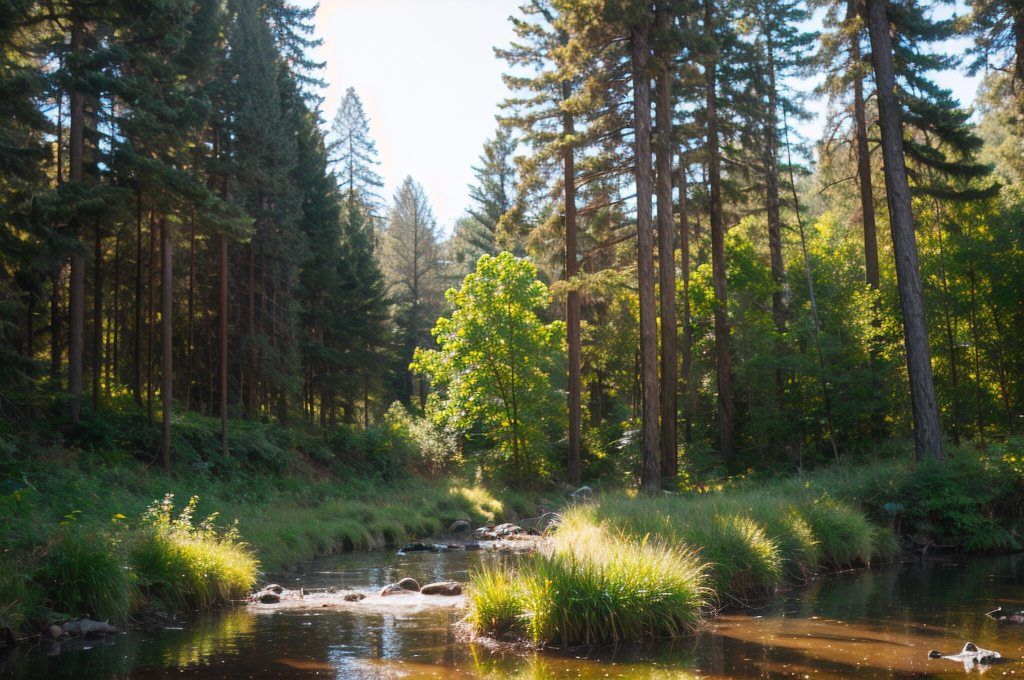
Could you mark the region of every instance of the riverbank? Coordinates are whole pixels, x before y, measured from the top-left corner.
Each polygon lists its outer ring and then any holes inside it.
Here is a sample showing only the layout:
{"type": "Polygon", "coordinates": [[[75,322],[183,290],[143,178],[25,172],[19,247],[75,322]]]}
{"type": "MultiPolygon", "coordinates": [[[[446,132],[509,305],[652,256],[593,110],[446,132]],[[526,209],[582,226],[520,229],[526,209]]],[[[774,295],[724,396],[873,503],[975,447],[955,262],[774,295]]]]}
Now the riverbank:
{"type": "Polygon", "coordinates": [[[703,616],[727,604],[745,605],[769,598],[785,586],[803,583],[815,575],[894,561],[902,555],[933,551],[1010,552],[1021,550],[1024,482],[1013,445],[981,451],[967,448],[952,449],[944,462],[914,463],[903,458],[854,467],[827,468],[814,474],[765,480],[739,479],[678,494],[646,497],[622,493],[602,494],[595,502],[571,507],[563,513],[562,523],[539,554],[512,564],[483,566],[473,575],[468,591],[469,621],[476,633],[506,641],[524,641],[543,646],[600,645],[675,636],[693,630],[703,616]]]}
{"type": "Polygon", "coordinates": [[[532,497],[509,491],[494,493],[455,472],[426,479],[416,474],[410,443],[393,430],[340,430],[328,441],[297,428],[285,432],[273,424],[232,421],[230,458],[219,455],[219,421],[189,414],[176,423],[173,475],[151,466],[143,415],[112,413],[107,419],[87,421],[82,428],[41,435],[0,435],[0,646],[43,632],[47,624],[82,617],[106,619],[121,626],[157,615],[201,610],[245,597],[262,573],[276,574],[299,562],[334,553],[377,549],[439,534],[457,520],[467,520],[474,526],[539,514],[532,497]]]}

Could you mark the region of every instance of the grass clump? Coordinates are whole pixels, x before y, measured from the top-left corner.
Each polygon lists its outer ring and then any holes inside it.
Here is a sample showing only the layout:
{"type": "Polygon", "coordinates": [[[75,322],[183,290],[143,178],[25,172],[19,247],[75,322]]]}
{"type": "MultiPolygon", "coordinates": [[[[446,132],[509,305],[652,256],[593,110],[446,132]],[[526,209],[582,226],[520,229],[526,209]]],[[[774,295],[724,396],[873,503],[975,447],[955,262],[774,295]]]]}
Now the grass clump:
{"type": "Polygon", "coordinates": [[[536,643],[567,645],[582,644],[594,645],[675,636],[691,631],[697,624],[707,597],[704,569],[691,551],[682,551],[647,540],[637,541],[615,534],[593,520],[586,509],[573,509],[568,512],[546,551],[521,563],[516,576],[495,568],[481,570],[474,576],[470,590],[470,621],[479,633],[500,634],[519,629],[536,643]]]}
{"type": "Polygon", "coordinates": [[[821,545],[823,562],[831,568],[838,569],[853,566],[868,566],[875,551],[875,531],[863,512],[848,505],[826,497],[805,505],[801,514],[806,520],[815,536],[821,545]]]}
{"type": "Polygon", "coordinates": [[[45,598],[57,611],[72,616],[81,616],[124,624],[128,619],[140,597],[131,572],[125,565],[118,546],[108,536],[85,534],[70,528],[60,534],[50,547],[48,556],[36,572],[34,579],[43,589],[45,598]]]}
{"type": "Polygon", "coordinates": [[[40,588],[21,573],[17,566],[8,559],[0,558],[0,644],[19,639],[28,633],[34,622],[42,619],[42,606],[40,588]]]}
{"type": "Polygon", "coordinates": [[[477,632],[496,638],[502,638],[508,634],[522,631],[524,606],[522,593],[513,571],[500,566],[485,564],[471,574],[468,590],[471,605],[467,620],[477,632]]]}
{"type": "Polygon", "coordinates": [[[174,494],[167,494],[161,503],[154,503],[143,517],[142,535],[133,541],[131,560],[141,585],[153,599],[179,610],[201,610],[244,597],[256,580],[259,564],[246,545],[240,541],[236,527],[220,532],[215,526],[216,512],[196,526],[192,520],[199,499],[195,496],[177,517],[172,517],[174,494]]]}

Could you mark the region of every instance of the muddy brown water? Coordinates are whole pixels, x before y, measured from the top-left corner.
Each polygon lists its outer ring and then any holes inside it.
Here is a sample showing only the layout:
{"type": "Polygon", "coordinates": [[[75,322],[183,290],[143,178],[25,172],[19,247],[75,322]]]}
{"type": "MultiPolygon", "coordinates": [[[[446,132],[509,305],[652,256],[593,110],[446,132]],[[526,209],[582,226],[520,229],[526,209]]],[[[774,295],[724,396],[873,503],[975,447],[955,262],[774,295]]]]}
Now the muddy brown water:
{"type": "MultiPolygon", "coordinates": [[[[106,640],[23,647],[0,659],[0,677],[99,680],[144,680],[154,678],[237,679],[264,678],[302,679],[457,678],[798,678],[809,679],[861,678],[964,677],[966,669],[955,661],[927,659],[929,649],[958,653],[966,640],[999,652],[1007,659],[986,668],[973,668],[969,673],[1003,677],[1024,676],[1024,626],[998,624],[983,615],[997,606],[1024,610],[1024,554],[997,558],[968,557],[934,562],[916,562],[832,575],[784,593],[759,608],[727,614],[711,620],[697,637],[594,652],[580,649],[557,652],[513,652],[459,639],[451,629],[462,614],[449,609],[258,611],[237,608],[179,622],[174,628],[157,632],[132,631],[106,640]]],[[[465,580],[471,567],[489,556],[471,553],[413,554],[373,553],[317,561],[282,583],[286,587],[371,589],[405,575],[424,582],[446,578],[465,580]]]]}

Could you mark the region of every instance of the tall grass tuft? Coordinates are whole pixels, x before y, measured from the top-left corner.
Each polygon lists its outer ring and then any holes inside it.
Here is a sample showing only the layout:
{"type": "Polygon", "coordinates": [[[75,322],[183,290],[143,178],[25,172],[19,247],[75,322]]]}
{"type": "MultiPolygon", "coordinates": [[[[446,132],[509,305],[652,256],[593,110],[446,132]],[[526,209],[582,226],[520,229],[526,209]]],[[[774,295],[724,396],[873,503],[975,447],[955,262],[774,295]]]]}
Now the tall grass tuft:
{"type": "Polygon", "coordinates": [[[138,591],[131,572],[124,564],[117,547],[108,537],[100,535],[87,535],[68,529],[50,547],[49,554],[35,574],[35,580],[42,585],[47,599],[62,612],[74,616],[87,616],[94,619],[123,623],[127,621],[138,598],[138,591]]]}
{"type": "Polygon", "coordinates": [[[474,575],[470,596],[470,621],[479,632],[494,634],[495,629],[503,633],[520,626],[534,642],[566,645],[583,644],[594,645],[675,636],[694,630],[708,594],[703,567],[691,551],[683,551],[646,540],[637,541],[611,533],[606,527],[596,524],[585,509],[569,510],[545,552],[521,563],[515,576],[499,569],[484,569],[474,575]]]}
{"type": "Polygon", "coordinates": [[[41,596],[38,587],[19,571],[16,565],[9,560],[0,557],[0,647],[5,643],[4,638],[8,636],[17,640],[27,633],[34,623],[44,620],[41,596]]]}
{"type": "Polygon", "coordinates": [[[503,638],[506,634],[521,632],[523,621],[523,598],[514,573],[510,570],[497,565],[484,564],[472,573],[467,591],[470,607],[470,612],[466,619],[477,632],[496,638],[503,638]]]}
{"type": "Polygon", "coordinates": [[[827,498],[804,505],[802,513],[822,547],[822,559],[830,568],[838,568],[869,565],[874,551],[874,529],[862,512],[846,504],[827,498]]]}
{"type": "Polygon", "coordinates": [[[235,528],[220,532],[214,525],[216,514],[212,515],[197,526],[191,521],[199,499],[195,496],[177,518],[172,518],[173,494],[168,494],[161,503],[152,505],[143,518],[147,526],[142,535],[134,541],[131,551],[131,559],[141,585],[150,595],[179,610],[201,610],[244,597],[256,580],[259,566],[246,544],[241,542],[235,528]]]}

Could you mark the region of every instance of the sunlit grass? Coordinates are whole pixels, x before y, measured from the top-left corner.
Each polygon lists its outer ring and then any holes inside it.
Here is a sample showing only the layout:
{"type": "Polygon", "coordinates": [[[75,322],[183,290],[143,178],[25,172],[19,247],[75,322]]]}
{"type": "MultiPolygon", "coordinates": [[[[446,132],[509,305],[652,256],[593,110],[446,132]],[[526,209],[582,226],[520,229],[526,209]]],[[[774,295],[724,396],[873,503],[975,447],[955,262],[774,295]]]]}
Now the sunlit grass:
{"type": "Polygon", "coordinates": [[[676,636],[692,631],[697,625],[708,595],[703,567],[691,551],[681,550],[651,541],[626,539],[595,523],[585,508],[568,510],[562,523],[543,553],[522,561],[514,574],[498,568],[484,568],[474,575],[470,590],[470,621],[479,633],[500,634],[519,628],[534,642],[564,645],[613,643],[676,636]]]}

